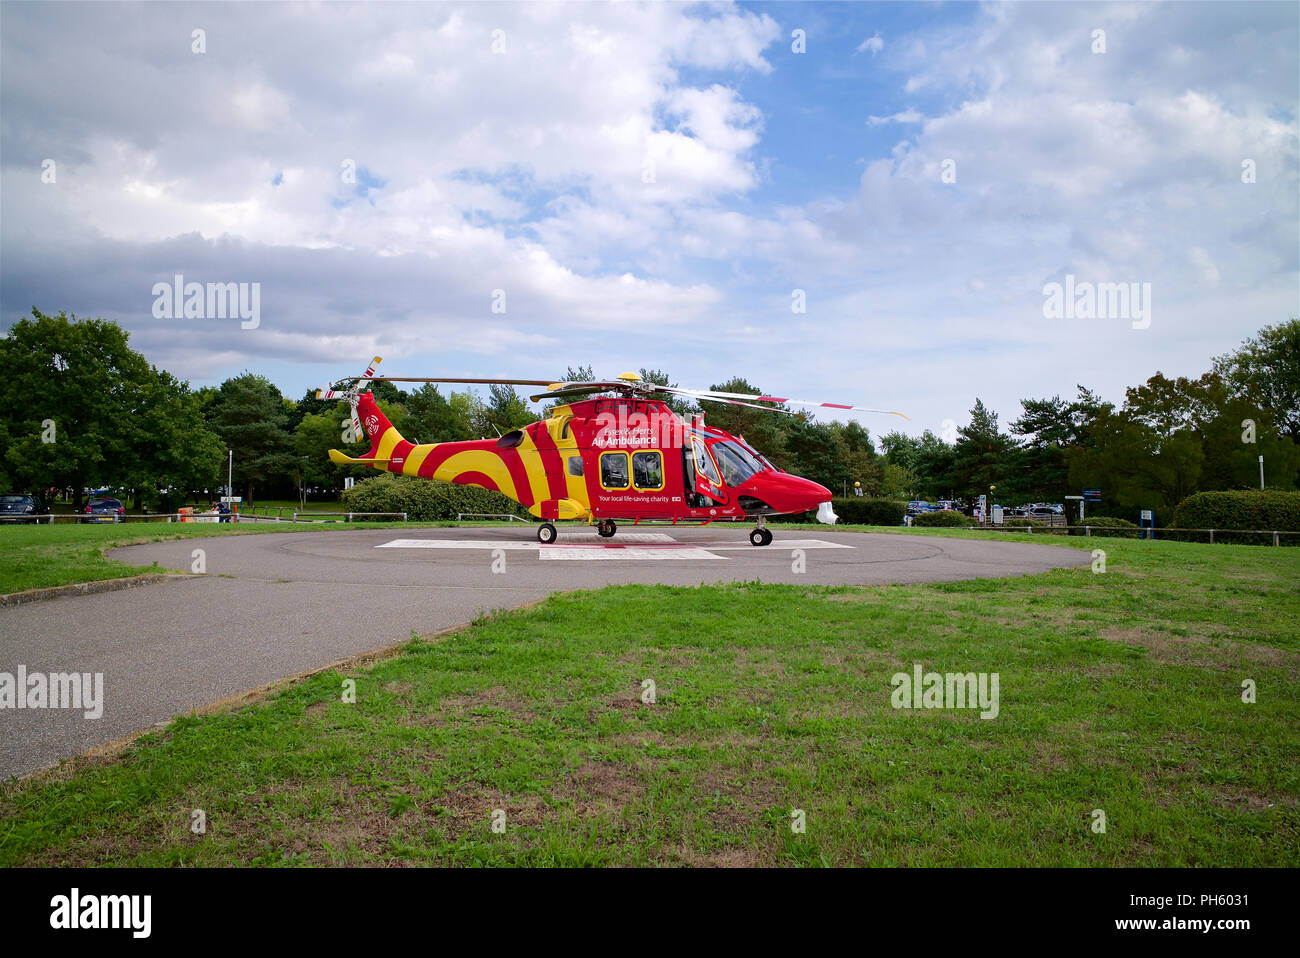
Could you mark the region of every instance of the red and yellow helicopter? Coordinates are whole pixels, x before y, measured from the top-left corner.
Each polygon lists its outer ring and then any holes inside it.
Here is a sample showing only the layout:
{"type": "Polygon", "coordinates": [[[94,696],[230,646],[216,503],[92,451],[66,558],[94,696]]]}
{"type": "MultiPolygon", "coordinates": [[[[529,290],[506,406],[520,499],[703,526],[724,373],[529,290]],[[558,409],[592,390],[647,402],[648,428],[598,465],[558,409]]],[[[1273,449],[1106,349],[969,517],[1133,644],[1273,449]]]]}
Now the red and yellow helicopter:
{"type": "Polygon", "coordinates": [[[334,463],[368,465],[382,471],[486,488],[502,492],[542,521],[536,536],[543,545],[557,540],[556,520],[596,522],[600,537],[614,537],[618,521],[708,524],[719,520],[756,522],[749,536],[752,545],[763,546],[773,541],[765,517],[814,511],[819,522],[834,523],[830,491],[822,485],[780,470],[741,438],[704,424],[703,414],[687,422],[657,396],[676,396],[787,413],[791,411],[757,403],[777,403],[904,416],[899,412],[760,395],[685,389],[649,383],[633,372],[606,381],[580,382],[510,379],[377,377],[374,373],[382,359],[376,356],[362,376],[338,381],[317,398],[346,400],[351,406],[352,426],[358,441],[370,440],[369,453],[357,459],[331,449],[328,456],[334,463]],[[546,387],[529,400],[562,400],[547,418],[493,439],[415,445],[402,437],[383,414],[365,384],[375,381],[546,387]]]}

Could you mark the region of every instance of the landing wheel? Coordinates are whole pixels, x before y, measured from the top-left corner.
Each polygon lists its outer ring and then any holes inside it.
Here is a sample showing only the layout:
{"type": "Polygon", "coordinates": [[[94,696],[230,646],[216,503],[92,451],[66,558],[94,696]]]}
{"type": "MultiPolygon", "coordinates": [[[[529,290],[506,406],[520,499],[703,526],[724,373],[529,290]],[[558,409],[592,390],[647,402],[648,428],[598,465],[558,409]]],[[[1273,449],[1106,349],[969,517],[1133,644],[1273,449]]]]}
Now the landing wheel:
{"type": "Polygon", "coordinates": [[[543,544],[548,544],[553,543],[556,539],[558,534],[556,527],[552,524],[547,522],[539,526],[537,534],[538,541],[543,544]]]}
{"type": "Polygon", "coordinates": [[[756,528],[750,532],[749,537],[750,541],[753,546],[765,546],[770,544],[772,540],[772,533],[768,530],[764,528],[756,528]]]}
{"type": "Polygon", "coordinates": [[[598,535],[605,538],[609,538],[614,536],[617,530],[617,524],[612,520],[601,520],[598,524],[598,535]]]}

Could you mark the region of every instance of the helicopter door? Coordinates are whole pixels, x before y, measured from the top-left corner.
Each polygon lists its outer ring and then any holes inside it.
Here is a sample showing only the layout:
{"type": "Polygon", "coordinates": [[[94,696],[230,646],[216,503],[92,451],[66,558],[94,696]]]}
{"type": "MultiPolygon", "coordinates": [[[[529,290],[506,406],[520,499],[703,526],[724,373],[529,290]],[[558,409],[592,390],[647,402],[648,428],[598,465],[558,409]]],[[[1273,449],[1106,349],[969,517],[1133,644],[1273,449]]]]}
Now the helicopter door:
{"type": "Polygon", "coordinates": [[[717,467],[703,442],[697,438],[692,441],[694,473],[694,493],[720,503],[726,502],[726,495],[721,486],[721,480],[717,467]]]}

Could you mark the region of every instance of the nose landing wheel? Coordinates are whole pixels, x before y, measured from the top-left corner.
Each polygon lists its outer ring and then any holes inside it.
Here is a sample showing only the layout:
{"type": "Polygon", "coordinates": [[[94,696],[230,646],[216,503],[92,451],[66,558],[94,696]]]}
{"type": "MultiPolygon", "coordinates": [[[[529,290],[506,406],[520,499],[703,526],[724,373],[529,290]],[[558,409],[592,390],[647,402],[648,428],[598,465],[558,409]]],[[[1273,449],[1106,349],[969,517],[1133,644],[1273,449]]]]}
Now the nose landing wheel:
{"type": "Polygon", "coordinates": [[[773,538],[772,534],[767,528],[756,528],[749,533],[749,540],[753,546],[765,546],[770,544],[773,538]]]}
{"type": "Polygon", "coordinates": [[[617,526],[614,520],[608,519],[599,521],[597,528],[598,535],[605,538],[610,538],[614,536],[617,530],[617,526]]]}
{"type": "Polygon", "coordinates": [[[554,542],[557,537],[557,532],[556,527],[552,524],[547,522],[542,524],[538,527],[537,536],[539,542],[543,544],[549,544],[554,542]]]}

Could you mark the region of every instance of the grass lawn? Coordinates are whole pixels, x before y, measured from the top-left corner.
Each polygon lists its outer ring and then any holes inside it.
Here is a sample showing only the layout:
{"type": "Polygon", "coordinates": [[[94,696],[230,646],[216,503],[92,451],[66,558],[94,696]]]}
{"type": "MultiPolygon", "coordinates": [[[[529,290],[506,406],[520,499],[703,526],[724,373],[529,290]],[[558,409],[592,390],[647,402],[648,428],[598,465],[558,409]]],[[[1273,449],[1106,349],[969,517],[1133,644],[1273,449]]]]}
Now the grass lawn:
{"type": "MultiPolygon", "coordinates": [[[[303,532],[322,527],[305,524],[246,523],[242,524],[198,523],[125,523],[108,524],[0,525],[0,595],[32,589],[126,577],[153,572],[179,571],[163,569],[157,566],[141,567],[106,558],[105,550],[124,545],[173,539],[230,535],[303,532]]],[[[324,527],[332,530],[380,527],[379,523],[351,523],[341,522],[324,527]]],[[[385,528],[406,528],[417,524],[382,523],[385,528]]],[[[422,527],[451,525],[455,523],[422,523],[422,527]]]]}
{"type": "Polygon", "coordinates": [[[1059,538],[1054,543],[1107,550],[1105,575],[1085,567],[1014,579],[907,587],[827,588],[746,584],[698,588],[630,586],[557,596],[526,611],[501,613],[436,642],[414,639],[397,655],[353,674],[323,673],[238,712],[179,720],[136,741],[121,757],[77,760],[50,774],[0,787],[0,865],[610,864],[865,865],[1300,865],[1300,549],[1059,538]],[[893,709],[890,677],[915,663],[930,671],[999,673],[999,715],[984,721],[974,709],[893,709]],[[340,701],[345,678],[356,680],[356,704],[340,701]],[[189,830],[195,808],[207,815],[204,835],[189,830]],[[1242,681],[1255,682],[1258,701],[1242,702],[1242,681]],[[655,681],[657,701],[641,701],[645,679],[655,681]],[[791,810],[802,811],[807,830],[793,833],[791,810]],[[1096,808],[1106,815],[1105,833],[1093,831],[1096,808]],[[497,809],[504,812],[504,832],[492,831],[497,809]]]}

